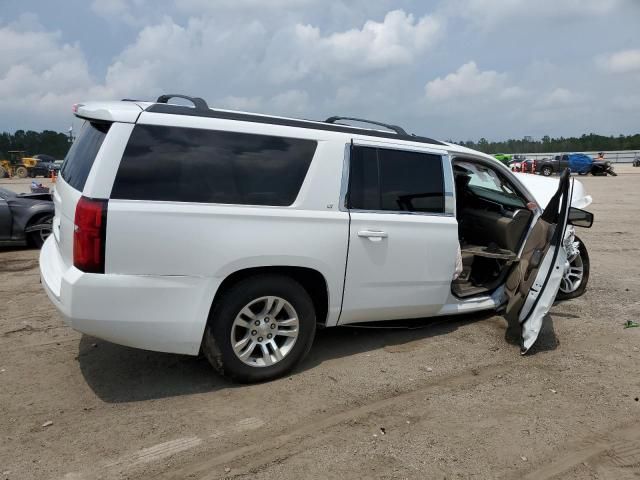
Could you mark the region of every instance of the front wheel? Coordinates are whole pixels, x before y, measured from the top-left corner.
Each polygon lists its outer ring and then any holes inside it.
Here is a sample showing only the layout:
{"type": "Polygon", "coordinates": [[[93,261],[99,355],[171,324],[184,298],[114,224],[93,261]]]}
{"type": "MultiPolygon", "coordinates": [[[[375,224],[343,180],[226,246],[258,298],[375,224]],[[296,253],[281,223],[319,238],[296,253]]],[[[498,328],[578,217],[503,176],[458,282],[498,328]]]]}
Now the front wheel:
{"type": "Polygon", "coordinates": [[[316,319],[313,303],[306,290],[296,280],[280,275],[259,275],[242,280],[226,291],[216,303],[208,322],[202,344],[203,353],[218,372],[239,382],[255,382],[269,380],[285,375],[298,364],[309,351],[315,335],[316,319]]]}
{"type": "Polygon", "coordinates": [[[559,300],[568,300],[583,295],[587,287],[590,270],[590,265],[589,256],[586,247],[582,241],[576,235],[575,241],[579,243],[578,248],[578,253],[569,259],[569,268],[562,280],[556,299],[559,300]]]}
{"type": "Polygon", "coordinates": [[[15,171],[17,177],[23,179],[28,177],[29,173],[28,169],[27,168],[23,166],[18,166],[15,171]]]}

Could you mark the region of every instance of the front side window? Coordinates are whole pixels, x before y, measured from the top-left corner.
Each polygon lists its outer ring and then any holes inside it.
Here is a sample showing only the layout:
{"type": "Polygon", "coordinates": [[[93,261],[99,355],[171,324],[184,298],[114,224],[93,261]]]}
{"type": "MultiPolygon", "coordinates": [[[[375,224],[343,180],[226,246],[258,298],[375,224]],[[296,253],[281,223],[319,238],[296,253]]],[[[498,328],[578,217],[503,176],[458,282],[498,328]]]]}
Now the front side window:
{"type": "Polygon", "coordinates": [[[312,140],[199,129],[149,125],[137,125],[134,129],[121,161],[110,198],[121,199],[278,206],[289,206],[295,201],[316,149],[317,142],[312,140]]]}
{"type": "Polygon", "coordinates": [[[444,213],[444,182],[441,156],[432,154],[399,150],[367,147],[353,147],[350,162],[348,208],[355,209],[382,211],[401,211],[425,213],[444,213]]]}

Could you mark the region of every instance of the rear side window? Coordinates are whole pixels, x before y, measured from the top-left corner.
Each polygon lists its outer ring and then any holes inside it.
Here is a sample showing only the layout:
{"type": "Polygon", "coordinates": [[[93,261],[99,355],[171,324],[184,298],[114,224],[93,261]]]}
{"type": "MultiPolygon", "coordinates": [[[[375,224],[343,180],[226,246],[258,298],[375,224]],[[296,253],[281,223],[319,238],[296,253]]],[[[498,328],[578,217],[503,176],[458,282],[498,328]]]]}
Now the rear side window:
{"type": "Polygon", "coordinates": [[[231,132],[149,125],[137,125],[134,129],[120,164],[111,195],[113,199],[149,200],[254,205],[289,206],[295,201],[316,149],[317,141],[231,132]]]}
{"type": "Polygon", "coordinates": [[[402,211],[428,213],[444,213],[444,182],[441,156],[437,155],[408,151],[365,147],[353,147],[350,165],[348,208],[381,211],[402,211]]]}
{"type": "Polygon", "coordinates": [[[80,133],[67,154],[61,168],[61,175],[64,180],[75,189],[81,191],[83,190],[88,176],[96,157],[109,129],[110,124],[85,122],[80,133]]]}

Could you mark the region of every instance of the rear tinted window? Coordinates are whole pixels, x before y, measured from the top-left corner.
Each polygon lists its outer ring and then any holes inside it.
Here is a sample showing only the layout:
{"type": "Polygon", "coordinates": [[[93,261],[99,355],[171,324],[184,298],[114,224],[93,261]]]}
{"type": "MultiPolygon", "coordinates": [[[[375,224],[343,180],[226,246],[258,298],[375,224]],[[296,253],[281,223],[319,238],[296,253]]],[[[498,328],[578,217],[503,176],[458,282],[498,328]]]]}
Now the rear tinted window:
{"type": "Polygon", "coordinates": [[[316,149],[317,141],[251,134],[162,126],[138,125],[134,129],[121,161],[111,195],[115,199],[154,200],[232,204],[287,206],[295,201],[316,149]]]}
{"type": "Polygon", "coordinates": [[[441,157],[437,155],[399,150],[381,149],[366,147],[354,147],[350,165],[349,207],[356,209],[384,211],[403,211],[433,213],[444,213],[444,183],[441,157]]]}
{"type": "Polygon", "coordinates": [[[82,191],[99,150],[109,129],[110,124],[96,123],[85,122],[80,133],[67,154],[61,168],[61,176],[67,183],[77,190],[82,191]]]}

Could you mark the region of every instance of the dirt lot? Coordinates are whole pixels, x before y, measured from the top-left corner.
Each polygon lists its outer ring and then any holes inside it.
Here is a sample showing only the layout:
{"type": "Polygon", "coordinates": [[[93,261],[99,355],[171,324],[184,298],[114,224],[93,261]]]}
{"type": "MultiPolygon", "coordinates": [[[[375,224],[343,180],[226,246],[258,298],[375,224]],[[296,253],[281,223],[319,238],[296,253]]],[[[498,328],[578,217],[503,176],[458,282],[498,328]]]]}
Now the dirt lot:
{"type": "Polygon", "coordinates": [[[473,316],[412,322],[413,330],[371,330],[340,328],[320,332],[309,357],[290,377],[262,385],[237,386],[215,375],[203,359],[134,350],[78,334],[65,326],[39,286],[37,251],[25,249],[0,250],[0,471],[2,479],[97,478],[211,479],[216,478],[429,478],[640,479],[640,328],[623,329],[623,322],[640,317],[640,170],[626,166],[617,178],[581,178],[594,198],[595,226],[579,232],[589,249],[592,263],[590,286],[585,297],[554,306],[534,354],[521,357],[516,346],[505,341],[505,320],[496,316],[473,316]]]}

